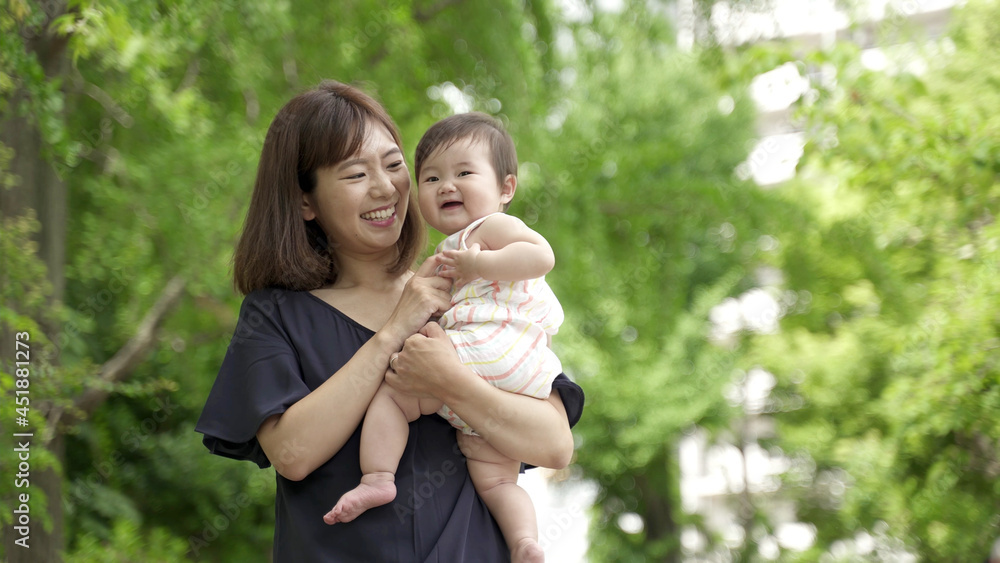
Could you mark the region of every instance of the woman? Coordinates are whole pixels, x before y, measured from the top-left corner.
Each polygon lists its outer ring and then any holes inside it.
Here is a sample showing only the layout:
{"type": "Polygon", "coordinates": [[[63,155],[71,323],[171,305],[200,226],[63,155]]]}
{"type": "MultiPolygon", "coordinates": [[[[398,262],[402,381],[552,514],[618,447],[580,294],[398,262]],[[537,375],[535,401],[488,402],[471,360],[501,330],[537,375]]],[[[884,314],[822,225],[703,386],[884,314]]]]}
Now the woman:
{"type": "Polygon", "coordinates": [[[508,456],[536,466],[564,467],[572,454],[571,424],[580,418],[583,390],[561,375],[547,401],[500,391],[461,365],[449,339],[432,319],[450,307],[449,280],[432,275],[437,264],[429,258],[415,274],[410,268],[425,242],[397,129],[382,106],[357,89],[330,81],[291,100],[276,116],[266,136],[250,207],[234,259],[235,286],[245,295],[236,331],[197,427],[212,453],[276,467],[277,479],[274,554],[275,562],[394,561],[492,562],[510,560],[502,535],[474,490],[461,453],[483,439],[508,456]],[[439,416],[425,416],[410,424],[410,438],[396,475],[397,498],[348,524],[328,526],[322,520],[335,499],[358,483],[360,427],[366,409],[383,379],[399,392],[443,401],[482,435],[458,444],[450,424],[439,416]]]}

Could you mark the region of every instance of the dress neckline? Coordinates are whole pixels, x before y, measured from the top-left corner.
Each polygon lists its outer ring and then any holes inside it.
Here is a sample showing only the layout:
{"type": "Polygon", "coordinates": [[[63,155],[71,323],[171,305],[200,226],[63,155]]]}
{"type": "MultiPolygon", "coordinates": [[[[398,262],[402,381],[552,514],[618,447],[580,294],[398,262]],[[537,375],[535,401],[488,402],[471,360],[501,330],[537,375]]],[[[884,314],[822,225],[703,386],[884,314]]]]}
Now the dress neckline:
{"type": "Polygon", "coordinates": [[[351,324],[367,333],[374,335],[376,331],[362,324],[345,313],[333,305],[312,293],[312,291],[305,291],[306,294],[315,301],[320,303],[351,324]]]}

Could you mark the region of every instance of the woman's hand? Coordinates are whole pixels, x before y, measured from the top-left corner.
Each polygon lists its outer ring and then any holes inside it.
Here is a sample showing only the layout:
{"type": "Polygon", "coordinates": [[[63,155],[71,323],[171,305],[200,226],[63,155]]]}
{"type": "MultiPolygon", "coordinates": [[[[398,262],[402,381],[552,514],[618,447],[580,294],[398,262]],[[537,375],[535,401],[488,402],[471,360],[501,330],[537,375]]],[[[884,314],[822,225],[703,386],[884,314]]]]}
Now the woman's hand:
{"type": "Polygon", "coordinates": [[[440,401],[444,390],[453,382],[455,377],[465,377],[470,373],[461,362],[450,339],[437,322],[428,322],[415,334],[406,339],[404,346],[391,363],[393,367],[386,372],[385,381],[398,392],[420,398],[432,398],[440,401]]]}
{"type": "Polygon", "coordinates": [[[451,298],[450,294],[451,280],[436,275],[436,270],[440,264],[440,256],[434,255],[425,260],[415,274],[407,281],[397,305],[381,331],[390,337],[396,344],[396,348],[402,347],[404,341],[423,327],[430,319],[442,315],[451,305],[451,298]]]}

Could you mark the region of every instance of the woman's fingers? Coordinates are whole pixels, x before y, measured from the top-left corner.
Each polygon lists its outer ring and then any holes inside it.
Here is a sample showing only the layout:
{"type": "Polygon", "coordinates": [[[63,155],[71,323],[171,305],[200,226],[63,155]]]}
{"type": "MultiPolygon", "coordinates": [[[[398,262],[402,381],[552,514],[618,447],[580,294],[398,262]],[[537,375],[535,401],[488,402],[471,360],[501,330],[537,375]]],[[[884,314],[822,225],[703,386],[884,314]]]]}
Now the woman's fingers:
{"type": "MultiPolygon", "coordinates": [[[[442,313],[450,307],[450,291],[452,283],[450,279],[436,275],[425,277],[418,273],[407,282],[407,289],[404,293],[405,298],[409,292],[422,304],[432,304],[434,312],[442,313]]],[[[426,322],[425,318],[422,322],[426,322]]]]}
{"type": "Polygon", "coordinates": [[[419,333],[424,336],[430,338],[448,338],[446,333],[442,327],[437,322],[428,322],[420,329],[419,333]]]}
{"type": "Polygon", "coordinates": [[[427,278],[433,277],[436,275],[435,270],[440,264],[440,256],[438,253],[427,258],[415,272],[416,277],[427,278]]]}
{"type": "Polygon", "coordinates": [[[452,281],[437,276],[427,277],[419,277],[415,275],[408,282],[392,314],[383,328],[402,346],[403,342],[407,337],[416,333],[430,319],[441,315],[451,307],[450,285],[452,281]]]}
{"type": "Polygon", "coordinates": [[[452,280],[446,273],[442,275],[438,270],[442,267],[440,255],[433,255],[424,261],[415,273],[407,282],[402,295],[385,327],[396,338],[401,342],[408,336],[415,334],[428,320],[440,317],[451,307],[451,294],[452,280]]]}
{"type": "Polygon", "coordinates": [[[458,355],[450,338],[441,326],[435,322],[428,322],[415,334],[406,340],[400,355],[407,359],[416,370],[435,375],[440,375],[441,369],[449,364],[461,365],[458,355]]]}
{"type": "MultiPolygon", "coordinates": [[[[421,294],[422,301],[430,307],[428,319],[431,316],[440,316],[451,307],[451,296],[449,291],[451,286],[451,280],[435,276],[434,278],[428,278],[420,280],[428,286],[421,294]]],[[[422,322],[427,322],[427,317],[422,322]]]]}
{"type": "Polygon", "coordinates": [[[444,390],[450,385],[449,378],[454,376],[456,371],[464,369],[447,334],[437,323],[430,322],[425,324],[418,333],[407,338],[394,364],[396,368],[395,372],[388,371],[385,376],[385,382],[401,393],[413,396],[440,399],[444,390]]]}
{"type": "Polygon", "coordinates": [[[436,254],[427,257],[417,270],[415,274],[417,278],[428,278],[434,276],[434,271],[438,266],[438,255],[436,254]]]}
{"type": "Polygon", "coordinates": [[[458,275],[456,270],[452,267],[443,267],[438,273],[438,277],[446,278],[449,280],[454,280],[458,275]]]}
{"type": "MultiPolygon", "coordinates": [[[[429,278],[421,278],[421,281],[428,284],[432,287],[445,293],[449,293],[451,288],[452,282],[444,272],[443,270],[434,276],[429,278]]],[[[450,293],[448,296],[450,300],[450,293]]]]}

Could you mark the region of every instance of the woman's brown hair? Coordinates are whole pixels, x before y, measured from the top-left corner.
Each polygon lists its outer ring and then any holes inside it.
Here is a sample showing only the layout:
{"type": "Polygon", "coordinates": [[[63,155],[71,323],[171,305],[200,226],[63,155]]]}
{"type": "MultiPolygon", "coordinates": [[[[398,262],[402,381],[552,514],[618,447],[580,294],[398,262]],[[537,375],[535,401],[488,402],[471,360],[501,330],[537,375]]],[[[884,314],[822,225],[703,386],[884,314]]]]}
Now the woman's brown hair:
{"type": "MultiPolygon", "coordinates": [[[[357,88],[333,81],[325,81],[317,87],[293,98],[278,113],[272,122],[265,137],[250,204],[234,256],[234,284],[241,293],[246,294],[258,289],[274,287],[299,291],[315,289],[336,281],[339,272],[335,256],[330,250],[325,233],[315,221],[304,221],[301,210],[303,193],[311,193],[316,186],[317,170],[337,164],[355,154],[360,148],[370,127],[383,125],[402,150],[402,145],[397,127],[383,107],[375,100],[357,88]]],[[[424,246],[426,236],[414,196],[415,190],[410,190],[407,214],[396,247],[398,255],[388,272],[400,273],[408,269],[424,246]]]]}

